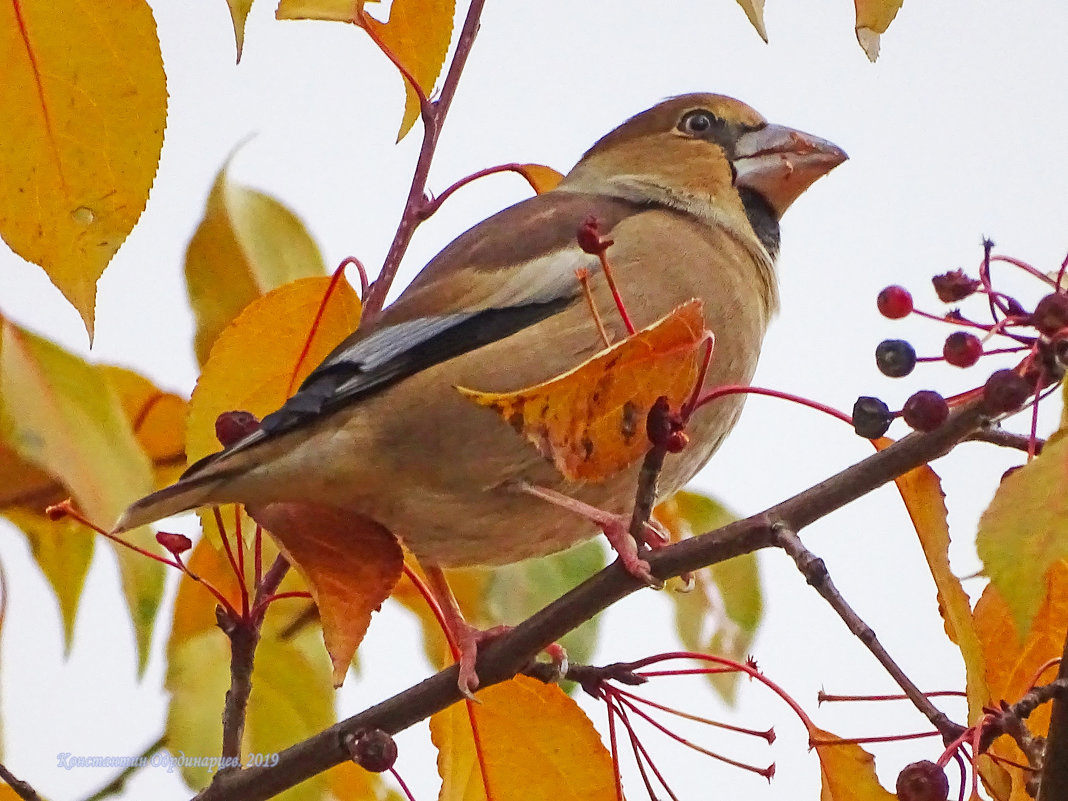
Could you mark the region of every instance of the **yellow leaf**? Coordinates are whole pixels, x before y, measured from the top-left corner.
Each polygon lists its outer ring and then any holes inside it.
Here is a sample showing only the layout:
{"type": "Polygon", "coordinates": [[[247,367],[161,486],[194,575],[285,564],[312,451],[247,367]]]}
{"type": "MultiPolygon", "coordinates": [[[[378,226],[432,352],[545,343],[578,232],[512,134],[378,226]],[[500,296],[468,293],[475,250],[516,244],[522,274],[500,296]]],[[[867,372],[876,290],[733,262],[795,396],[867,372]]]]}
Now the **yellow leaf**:
{"type": "MultiPolygon", "coordinates": [[[[915,469],[896,479],[896,484],[914,526],[937,589],[938,608],[944,619],[947,635],[960,648],[965,665],[969,710],[969,721],[974,723],[982,714],[982,710],[990,701],[983,651],[974,626],[970,601],[959,580],[952,570],[949,560],[950,541],[946,508],[939,476],[927,465],[915,469]]],[[[886,437],[872,441],[876,448],[881,450],[893,443],[886,437]]]]}
{"type": "MultiPolygon", "coordinates": [[[[451,39],[456,0],[393,0],[388,22],[382,23],[372,18],[364,16],[370,31],[374,32],[412,76],[427,97],[431,94],[445,60],[451,39]]],[[[418,97],[405,79],[406,104],[404,114],[397,138],[399,142],[411,129],[421,112],[418,97]]]]}
{"type": "Polygon", "coordinates": [[[317,20],[347,22],[354,22],[364,3],[360,0],[279,0],[275,15],[277,20],[317,20]]]}
{"type": "Polygon", "coordinates": [[[228,162],[219,173],[208,199],[203,217],[188,246],[185,257],[186,282],[197,325],[195,344],[198,360],[202,365],[207,359],[212,345],[221,330],[258,296],[298,278],[323,275],[325,268],[321,254],[300,220],[278,201],[258,191],[231,183],[227,176],[228,162]]]}
{"type": "Polygon", "coordinates": [[[150,7],[142,0],[111,0],[101,3],[55,0],[45,3],[0,3],[0,64],[4,65],[0,91],[0,235],[18,255],[43,267],[54,284],[78,310],[92,339],[97,280],[144,210],[161,151],[166,113],[166,86],[159,44],[150,7]]]}
{"type": "Polygon", "coordinates": [[[977,553],[984,563],[984,571],[1012,611],[1015,623],[1022,636],[1026,636],[1045,592],[1044,576],[1053,564],[1068,556],[1068,437],[1051,438],[1038,457],[1006,477],[1001,483],[992,501],[980,519],[976,542],[977,553]]]}
{"type": "MultiPolygon", "coordinates": [[[[675,606],[676,628],[684,645],[691,650],[727,657],[740,662],[745,660],[763,613],[762,591],[756,554],[745,554],[696,572],[693,587],[685,592],[671,592],[670,597],[675,606]]],[[[656,519],[667,527],[673,542],[713,530],[738,519],[714,499],[694,493],[681,491],[655,507],[656,519]]],[[[708,674],[710,683],[728,703],[733,703],[741,673],[732,672],[708,674]]]]}
{"type": "Polygon", "coordinates": [[[855,0],[856,18],[855,30],[858,42],[871,62],[875,62],[879,55],[880,41],[880,35],[886,31],[901,7],[903,0],[855,0]]]}
{"type": "Polygon", "coordinates": [[[645,429],[648,412],[659,396],[667,396],[672,409],[679,409],[691,394],[697,373],[698,354],[705,335],[700,302],[692,299],[652,325],[606,349],[569,372],[532,387],[509,393],[485,393],[457,387],[466,398],[492,409],[528,439],[566,477],[573,480],[602,480],[640,459],[650,447],[645,429]]]}
{"type": "Polygon", "coordinates": [[[227,3],[231,17],[235,36],[236,48],[236,60],[239,64],[242,55],[246,20],[251,8],[252,0],[227,0],[227,3]]]}
{"type": "Polygon", "coordinates": [[[385,786],[380,774],[372,773],[350,761],[334,766],[325,773],[329,786],[331,798],[337,801],[403,801],[399,793],[385,786]]]}
{"type": "Polygon", "coordinates": [[[738,4],[741,6],[750,22],[764,41],[768,42],[764,19],[764,10],[765,0],[737,0],[738,4]]]}
{"type": "Polygon", "coordinates": [[[819,741],[838,740],[835,735],[814,727],[810,732],[810,738],[814,743],[820,762],[822,787],[820,801],[896,801],[897,796],[883,788],[876,775],[874,757],[856,744],[819,745],[819,741]]]}
{"type": "Polygon", "coordinates": [[[341,686],[350,663],[370,623],[372,613],[379,610],[383,601],[390,595],[402,572],[403,556],[399,542],[389,531],[371,520],[330,508],[296,503],[276,503],[257,508],[253,514],[258,523],[270,532],[289,560],[303,574],[318,609],[325,642],[333,667],[333,683],[336,688],[341,686]]]}
{"type": "MultiPolygon", "coordinates": [[[[100,369],[5,320],[0,323],[0,438],[24,460],[47,472],[68,489],[89,519],[103,526],[110,526],[127,504],[152,488],[151,466],[123,412],[120,401],[100,369]]],[[[147,658],[153,624],[164,587],[161,564],[116,545],[125,596],[134,625],[142,669],[147,658]]],[[[126,534],[134,543],[157,551],[152,533],[145,527],[126,534]]]]}
{"type": "Polygon", "coordinates": [[[563,175],[551,167],[538,164],[518,164],[517,170],[527,181],[536,194],[542,194],[555,188],[563,180],[563,175]]]}
{"type": "Polygon", "coordinates": [[[432,717],[430,723],[432,741],[438,750],[438,769],[443,781],[439,801],[601,801],[614,801],[616,797],[612,760],[589,719],[559,687],[521,676],[478,692],[479,703],[458,703],[432,717]],[[472,726],[477,727],[477,740],[472,726]]]}

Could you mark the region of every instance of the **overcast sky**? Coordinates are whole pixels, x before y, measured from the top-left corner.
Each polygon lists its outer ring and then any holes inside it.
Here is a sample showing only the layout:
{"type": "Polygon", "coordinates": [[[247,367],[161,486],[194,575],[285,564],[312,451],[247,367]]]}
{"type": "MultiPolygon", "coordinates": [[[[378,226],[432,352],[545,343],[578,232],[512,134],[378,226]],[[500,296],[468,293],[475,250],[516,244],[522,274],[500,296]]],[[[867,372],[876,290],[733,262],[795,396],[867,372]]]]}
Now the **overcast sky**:
{"type": "MultiPolygon", "coordinates": [[[[878,375],[871,352],[886,335],[910,338],[921,353],[937,353],[949,327],[879,318],[873,298],[886,283],[905,283],[927,309],[939,310],[928,279],[955,266],[976,269],[983,235],[994,238],[1000,251],[1053,270],[1068,252],[1067,5],[1039,0],[908,2],[886,36],[879,63],[870,64],[854,40],[850,0],[771,0],[766,7],[770,45],[764,45],[732,0],[651,3],[626,0],[490,4],[441,141],[429,186],[438,191],[472,171],[504,161],[541,162],[565,172],[598,136],[664,97],[696,90],[736,95],[775,122],[798,127],[842,145],[852,159],[816,185],[789,212],[782,227],[782,310],[768,336],[756,383],[811,397],[848,411],[858,394],[878,394],[894,407],[921,387],[954,392],[981,383],[988,372],[929,366],[898,382],[878,375]]],[[[258,0],[249,19],[243,63],[235,68],[229,16],[222,0],[154,4],[168,77],[170,113],[160,169],[146,212],[101,281],[93,360],[125,363],[165,387],[187,395],[197,376],[181,267],[184,250],[219,166],[241,141],[232,176],[277,196],[302,217],[331,265],[350,254],[379,264],[392,236],[418,147],[418,132],[394,146],[403,100],[400,79],[357,29],[331,23],[274,22],[272,4],[258,0]]],[[[56,605],[19,532],[0,523],[0,556],[8,581],[8,612],[3,631],[2,708],[5,762],[48,798],[79,798],[111,777],[93,770],[56,771],[55,753],[133,755],[159,735],[165,710],[159,645],[140,685],[110,550],[100,547],[85,589],[72,655],[65,663],[56,605]]],[[[805,542],[825,558],[839,587],[923,689],[962,688],[964,672],[935,612],[934,590],[901,503],[892,489],[885,489],[805,531],[805,542]]],[[[870,446],[839,423],[778,401],[752,399],[737,431],[696,482],[744,515],[762,510],[869,454],[870,446]]],[[[816,691],[884,692],[892,685],[780,553],[762,555],[768,618],[753,649],[763,669],[813,710],[816,691]]],[[[756,799],[818,798],[818,764],[790,713],[758,687],[745,687],[736,714],[680,685],[677,703],[758,727],[776,725],[780,738],[770,751],[703,733],[701,743],[779,767],[773,784],[669,749],[661,762],[686,798],[707,797],[709,782],[756,799]]],[[[388,604],[368,636],[364,674],[339,695],[341,714],[350,714],[426,675],[414,623],[388,604]]],[[[965,576],[978,568],[970,544],[976,520],[1003,471],[1020,457],[969,444],[936,465],[947,490],[957,572],[965,576]]],[[[0,254],[0,312],[80,352],[88,353],[81,322],[37,269],[5,251],[0,254]]],[[[497,175],[459,193],[418,233],[405,261],[408,277],[456,234],[529,191],[518,177],[497,175]]],[[[598,661],[632,658],[675,647],[668,601],[644,590],[608,614],[598,661]]],[[[820,711],[816,721],[846,736],[923,730],[916,712],[882,708],[820,711]]],[[[399,768],[421,801],[435,798],[437,783],[423,734],[402,737],[399,768]]],[[[907,761],[940,753],[936,741],[876,749],[886,785],[907,761]]],[[[130,784],[125,797],[186,797],[173,776],[150,768],[130,784]]],[[[1058,411],[1051,406],[1042,423],[1050,431],[1058,411]]]]}

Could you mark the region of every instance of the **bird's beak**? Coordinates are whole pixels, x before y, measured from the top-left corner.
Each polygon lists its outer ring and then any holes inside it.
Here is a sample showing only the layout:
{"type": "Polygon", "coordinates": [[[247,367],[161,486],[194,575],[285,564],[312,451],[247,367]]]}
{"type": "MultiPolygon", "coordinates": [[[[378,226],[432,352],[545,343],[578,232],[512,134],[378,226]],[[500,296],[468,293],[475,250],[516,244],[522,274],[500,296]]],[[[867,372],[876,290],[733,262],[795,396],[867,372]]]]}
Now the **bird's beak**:
{"type": "Polygon", "coordinates": [[[769,124],[761,129],[748,132],[739,137],[735,145],[733,163],[736,175],[735,185],[755,191],[770,204],[778,217],[813,183],[848,158],[843,150],[830,142],[806,133],[783,126],[769,124]]]}

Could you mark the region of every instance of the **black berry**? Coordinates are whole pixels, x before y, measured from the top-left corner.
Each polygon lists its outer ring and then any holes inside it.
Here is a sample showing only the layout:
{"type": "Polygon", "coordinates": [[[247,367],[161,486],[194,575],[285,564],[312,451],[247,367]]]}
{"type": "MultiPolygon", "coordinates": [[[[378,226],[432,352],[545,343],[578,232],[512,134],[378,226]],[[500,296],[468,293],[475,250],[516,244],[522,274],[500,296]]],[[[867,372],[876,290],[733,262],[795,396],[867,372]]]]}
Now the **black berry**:
{"type": "Polygon", "coordinates": [[[902,286],[892,285],[881,290],[877,297],[877,307],[881,314],[890,319],[900,319],[911,313],[913,309],[913,299],[910,292],[902,286]]]}
{"type": "Polygon", "coordinates": [[[883,341],[877,346],[875,355],[878,369],[885,375],[889,377],[905,377],[913,371],[916,361],[916,354],[912,345],[908,341],[888,339],[883,341]]]}
{"type": "Polygon", "coordinates": [[[993,414],[998,414],[1018,410],[1032,394],[1032,387],[1026,380],[1011,369],[1002,369],[992,374],[984,385],[983,394],[983,404],[986,410],[993,414]]]}
{"type": "Polygon", "coordinates": [[[856,401],[853,408],[852,417],[854,428],[857,434],[868,439],[876,439],[884,435],[888,429],[893,419],[893,415],[886,404],[878,398],[866,396],[861,396],[856,401]]]}
{"type": "Polygon", "coordinates": [[[901,801],[946,801],[949,793],[949,782],[943,769],[933,762],[925,760],[909,764],[899,773],[896,784],[897,797],[901,801]]]}
{"type": "Polygon", "coordinates": [[[390,769],[397,759],[398,751],[396,744],[392,736],[383,730],[375,728],[359,732],[347,740],[348,748],[354,762],[370,772],[380,773],[390,769]]]}
{"type": "Polygon", "coordinates": [[[940,426],[947,419],[949,412],[948,404],[939,393],[928,390],[922,390],[913,394],[905,403],[902,410],[902,416],[906,423],[916,430],[923,431],[930,431],[940,426]]]}
{"type": "Polygon", "coordinates": [[[216,437],[224,447],[228,447],[259,428],[260,422],[254,415],[246,411],[228,411],[220,414],[217,418],[215,424],[216,437]]]}
{"type": "Polygon", "coordinates": [[[1046,336],[1051,337],[1068,325],[1068,296],[1060,293],[1052,293],[1039,301],[1031,318],[1031,322],[1038,331],[1046,336]]]}
{"type": "Polygon", "coordinates": [[[966,368],[975,364],[982,355],[983,351],[982,343],[978,337],[973,334],[962,331],[958,331],[948,335],[943,348],[943,356],[948,363],[957,367],[966,368]]]}

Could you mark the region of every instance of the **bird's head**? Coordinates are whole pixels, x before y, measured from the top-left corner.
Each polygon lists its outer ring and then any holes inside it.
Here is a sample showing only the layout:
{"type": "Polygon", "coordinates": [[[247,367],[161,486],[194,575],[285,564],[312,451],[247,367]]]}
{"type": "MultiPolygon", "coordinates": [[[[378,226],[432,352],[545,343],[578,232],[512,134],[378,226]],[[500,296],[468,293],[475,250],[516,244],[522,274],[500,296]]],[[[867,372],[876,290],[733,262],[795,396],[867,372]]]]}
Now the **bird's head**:
{"type": "Polygon", "coordinates": [[[825,140],[784,126],[771,124],[751,107],[732,98],[711,94],[690,94],[671,98],[635,116],[600,139],[582,158],[560,186],[563,190],[596,192],[678,207],[703,219],[740,222],[743,216],[752,222],[754,205],[764,205],[759,211],[777,222],[789,206],[813,183],[847,158],[843,150],[825,140]]]}

